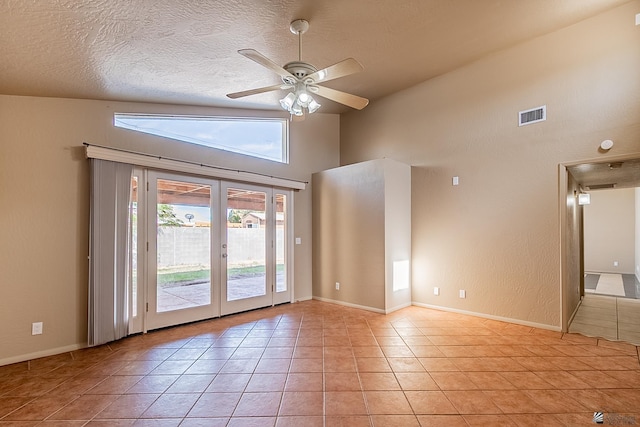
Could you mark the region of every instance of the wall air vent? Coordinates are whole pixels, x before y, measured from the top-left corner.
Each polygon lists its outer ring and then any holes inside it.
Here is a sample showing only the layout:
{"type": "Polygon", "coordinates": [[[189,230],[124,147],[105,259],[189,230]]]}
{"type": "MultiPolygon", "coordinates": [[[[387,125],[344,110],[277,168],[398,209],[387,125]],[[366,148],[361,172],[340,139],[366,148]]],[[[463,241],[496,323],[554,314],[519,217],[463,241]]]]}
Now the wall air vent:
{"type": "Polygon", "coordinates": [[[519,112],[519,126],[531,124],[547,120],[546,119],[546,105],[543,106],[519,112]]]}
{"type": "Polygon", "coordinates": [[[610,183],[608,184],[600,184],[588,185],[585,187],[589,190],[608,189],[612,189],[616,187],[616,183],[610,183]]]}

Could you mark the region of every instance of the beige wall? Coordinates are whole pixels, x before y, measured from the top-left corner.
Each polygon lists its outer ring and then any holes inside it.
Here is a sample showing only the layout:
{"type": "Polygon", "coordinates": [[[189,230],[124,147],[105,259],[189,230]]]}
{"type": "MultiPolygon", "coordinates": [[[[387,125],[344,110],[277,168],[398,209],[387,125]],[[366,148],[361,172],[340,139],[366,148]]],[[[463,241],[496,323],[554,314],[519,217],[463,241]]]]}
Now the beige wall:
{"type": "Polygon", "coordinates": [[[634,26],[634,16],[640,9],[640,1],[633,1],[619,8],[567,28],[493,54],[459,69],[372,103],[364,110],[343,115],[341,129],[341,164],[387,157],[412,165],[412,220],[413,300],[418,303],[477,313],[557,328],[561,325],[561,279],[558,165],[567,162],[605,157],[597,149],[603,139],[612,139],[617,143],[610,155],[640,152],[640,27],[634,26]],[[518,111],[547,104],[548,121],[523,127],[517,127],[518,111]],[[458,299],[458,289],[467,290],[467,299],[458,299]],[[452,176],[460,176],[460,186],[451,186],[452,176]],[[441,296],[433,296],[433,286],[441,286],[441,296]]]}
{"type": "Polygon", "coordinates": [[[639,281],[640,279],[640,187],[635,188],[635,213],[636,211],[635,220],[635,274],[639,281]]]}
{"type": "Polygon", "coordinates": [[[584,267],[585,271],[596,272],[633,274],[635,261],[635,216],[635,188],[591,191],[591,203],[584,206],[584,250],[585,256],[584,267]],[[614,261],[618,261],[618,266],[614,266],[614,261]]]}
{"type": "Polygon", "coordinates": [[[320,298],[383,311],[385,307],[385,264],[384,165],[380,162],[368,162],[324,171],[313,174],[313,295],[320,298]],[[335,289],[335,282],[340,282],[340,290],[335,289]]]}
{"type": "Polygon", "coordinates": [[[393,291],[394,261],[409,261],[411,257],[410,167],[389,159],[379,159],[318,172],[313,175],[313,294],[315,298],[374,310],[380,312],[390,312],[411,304],[411,288],[393,291]],[[336,282],[340,283],[340,289],[336,289],[336,282]]]}
{"type": "MultiPolygon", "coordinates": [[[[310,181],[313,172],[337,166],[339,161],[339,115],[315,114],[306,121],[291,124],[290,164],[286,165],[252,159],[243,156],[170,141],[112,127],[113,112],[136,112],[216,115],[236,115],[248,112],[207,108],[28,97],[0,96],[0,222],[2,229],[0,247],[0,365],[10,362],[71,349],[84,345],[86,338],[89,177],[88,161],[84,157],[83,142],[157,154],[165,156],[280,176],[292,179],[310,181]],[[44,321],[44,335],[31,336],[31,322],[44,321]]],[[[295,299],[311,298],[311,188],[294,194],[295,236],[302,238],[302,244],[295,246],[295,299]]]]}

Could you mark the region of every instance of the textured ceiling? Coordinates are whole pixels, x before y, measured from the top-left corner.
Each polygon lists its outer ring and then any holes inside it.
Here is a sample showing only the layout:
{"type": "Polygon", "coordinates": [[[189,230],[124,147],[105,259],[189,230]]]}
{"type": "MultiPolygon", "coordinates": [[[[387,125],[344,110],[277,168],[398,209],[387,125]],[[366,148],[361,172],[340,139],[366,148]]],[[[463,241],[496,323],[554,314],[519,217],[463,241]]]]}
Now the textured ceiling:
{"type": "MultiPolygon", "coordinates": [[[[7,94],[276,109],[282,93],[256,95],[242,100],[229,100],[224,94],[279,83],[278,76],[238,54],[237,49],[254,48],[280,65],[297,58],[297,37],[289,32],[290,20],[306,18],[312,26],[303,37],[302,59],[322,68],[352,56],[363,64],[365,72],[326,83],[331,87],[375,100],[461,66],[493,52],[575,23],[629,1],[627,0],[270,0],[0,0],[0,93],[7,94]]],[[[345,112],[349,108],[321,99],[324,112],[345,112]]]]}

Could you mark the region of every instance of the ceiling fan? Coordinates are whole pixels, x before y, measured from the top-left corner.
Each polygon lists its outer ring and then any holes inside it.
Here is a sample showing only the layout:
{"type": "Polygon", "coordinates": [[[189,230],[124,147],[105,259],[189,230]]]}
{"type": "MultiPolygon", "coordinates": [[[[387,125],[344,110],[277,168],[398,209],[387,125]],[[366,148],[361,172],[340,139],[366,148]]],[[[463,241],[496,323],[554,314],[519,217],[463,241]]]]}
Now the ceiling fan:
{"type": "Polygon", "coordinates": [[[235,99],[247,96],[278,90],[292,90],[280,102],[282,108],[288,111],[292,117],[304,118],[304,114],[316,112],[322,106],[311,96],[314,94],[356,109],[360,110],[369,104],[368,99],[319,85],[321,83],[359,72],[363,70],[362,65],[352,57],[318,71],[313,65],[301,61],[301,37],[309,28],[308,21],[301,19],[291,21],[290,28],[291,32],[298,35],[299,42],[298,51],[298,61],[289,62],[282,67],[253,49],[244,49],[237,51],[242,55],[273,71],[281,77],[283,83],[265,87],[227,94],[229,98],[235,99]]]}

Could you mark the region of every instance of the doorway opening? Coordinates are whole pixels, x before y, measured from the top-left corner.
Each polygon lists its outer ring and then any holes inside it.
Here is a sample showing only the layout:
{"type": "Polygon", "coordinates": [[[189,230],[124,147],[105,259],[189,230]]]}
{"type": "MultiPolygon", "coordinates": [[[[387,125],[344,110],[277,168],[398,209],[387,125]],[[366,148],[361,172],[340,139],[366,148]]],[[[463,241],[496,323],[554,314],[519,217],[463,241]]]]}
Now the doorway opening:
{"type": "Polygon", "coordinates": [[[562,331],[578,332],[586,335],[640,344],[640,288],[640,159],[637,155],[571,163],[560,166],[561,198],[562,280],[562,331]]]}

